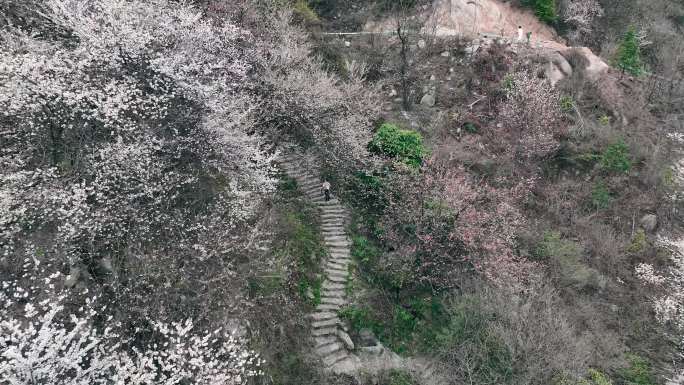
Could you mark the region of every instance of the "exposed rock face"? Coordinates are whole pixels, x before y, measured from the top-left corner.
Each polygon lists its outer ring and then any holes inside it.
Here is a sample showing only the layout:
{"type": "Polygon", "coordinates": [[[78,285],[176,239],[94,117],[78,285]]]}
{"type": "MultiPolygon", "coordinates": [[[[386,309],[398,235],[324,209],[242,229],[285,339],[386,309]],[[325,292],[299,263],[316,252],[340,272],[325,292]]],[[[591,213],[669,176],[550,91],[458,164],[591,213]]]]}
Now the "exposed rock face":
{"type": "Polygon", "coordinates": [[[429,107],[433,107],[436,103],[434,91],[430,90],[421,99],[420,104],[429,107]]]}
{"type": "Polygon", "coordinates": [[[581,59],[581,65],[584,67],[582,69],[590,80],[596,81],[611,68],[601,58],[596,55],[587,47],[576,47],[570,48],[564,47],[566,48],[557,50],[562,54],[564,58],[568,59],[573,55],[581,59]]]}
{"type": "Polygon", "coordinates": [[[367,329],[362,329],[359,333],[359,343],[364,346],[375,346],[378,342],[375,336],[371,330],[367,329]]]}
{"type": "MultiPolygon", "coordinates": [[[[557,35],[551,27],[539,21],[532,11],[525,9],[518,8],[510,4],[495,0],[480,0],[476,2],[471,0],[436,0],[433,5],[425,10],[427,21],[424,27],[426,33],[430,34],[434,31],[435,35],[440,36],[458,35],[468,37],[475,37],[483,31],[494,35],[510,37],[517,36],[517,29],[520,24],[525,32],[532,32],[532,39],[551,40],[558,39],[557,35]]],[[[386,19],[368,22],[363,30],[376,32],[393,30],[395,23],[391,20],[386,19]]]]}
{"type": "Polygon", "coordinates": [[[657,226],[657,216],[653,214],[646,214],[640,219],[639,223],[644,230],[650,232],[652,232],[657,226]]]}
{"type": "MultiPolygon", "coordinates": [[[[519,8],[509,3],[498,0],[435,0],[432,6],[424,9],[427,20],[423,33],[441,36],[460,36],[473,40],[466,49],[466,53],[471,54],[495,40],[511,44],[515,50],[528,45],[519,41],[517,37],[518,26],[522,26],[524,33],[531,32],[529,47],[543,51],[549,58],[544,70],[553,85],[578,70],[582,70],[590,81],[598,81],[611,68],[587,47],[568,47],[563,39],[558,36],[553,29],[541,21],[529,10],[519,8]],[[581,57],[574,66],[583,68],[573,68],[570,56],[581,57]]],[[[397,21],[387,18],[368,22],[363,30],[374,32],[387,32],[393,30],[397,21]]],[[[424,101],[428,103],[432,100],[428,96],[424,101]]]]}
{"type": "Polygon", "coordinates": [[[551,84],[555,86],[556,83],[561,80],[572,75],[573,70],[570,64],[565,57],[558,52],[550,52],[547,56],[547,62],[544,67],[545,73],[551,84]]]}

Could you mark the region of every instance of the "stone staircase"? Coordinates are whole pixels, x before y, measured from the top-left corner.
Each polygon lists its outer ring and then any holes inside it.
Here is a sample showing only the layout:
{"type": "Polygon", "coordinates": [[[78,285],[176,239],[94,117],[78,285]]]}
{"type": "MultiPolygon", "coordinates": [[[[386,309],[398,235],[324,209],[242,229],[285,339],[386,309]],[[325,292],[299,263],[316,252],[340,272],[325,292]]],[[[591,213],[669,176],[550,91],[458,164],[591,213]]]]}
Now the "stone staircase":
{"type": "Polygon", "coordinates": [[[324,266],[324,271],[326,276],[321,289],[321,302],[310,316],[311,323],[316,352],[322,360],[326,367],[336,372],[349,372],[358,365],[359,358],[349,352],[354,349],[354,345],[337,313],[339,309],[347,303],[345,292],[349,264],[351,260],[350,249],[351,243],[346,234],[345,225],[349,216],[347,211],[333,195],[326,203],[321,186],[323,182],[316,176],[307,170],[302,163],[299,156],[293,155],[286,155],[281,157],[279,161],[281,166],[288,176],[296,180],[298,186],[305,196],[319,208],[320,212],[322,234],[329,254],[324,266]]]}
{"type": "Polygon", "coordinates": [[[309,171],[299,155],[280,155],[278,162],[287,175],[296,180],[298,187],[310,201],[320,209],[321,229],[328,252],[328,256],[324,263],[324,272],[326,277],[321,287],[321,302],[310,315],[312,337],[315,343],[315,352],[321,359],[326,368],[336,373],[356,374],[361,373],[376,373],[392,369],[404,369],[413,372],[423,385],[445,385],[449,382],[442,376],[432,360],[421,358],[402,358],[378,342],[375,347],[359,347],[353,352],[355,347],[342,320],[338,317],[338,312],[347,302],[345,291],[351,258],[350,249],[351,243],[346,234],[345,225],[349,219],[348,211],[331,193],[331,199],[326,202],[321,186],[322,182],[314,173],[309,171]]]}

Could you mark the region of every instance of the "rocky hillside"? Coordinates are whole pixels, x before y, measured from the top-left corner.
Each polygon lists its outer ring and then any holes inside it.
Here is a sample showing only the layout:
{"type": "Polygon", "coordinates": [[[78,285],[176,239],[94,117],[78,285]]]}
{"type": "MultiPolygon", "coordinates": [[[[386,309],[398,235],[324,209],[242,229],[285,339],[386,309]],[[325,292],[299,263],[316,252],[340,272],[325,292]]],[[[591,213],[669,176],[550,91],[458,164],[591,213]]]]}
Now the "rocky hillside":
{"type": "Polygon", "coordinates": [[[682,230],[682,125],[681,4],[667,0],[476,0],[291,0],[206,0],[187,2],[164,0],[0,0],[0,302],[0,384],[23,384],[486,385],[657,385],[681,383],[684,367],[684,280],[682,230]]]}

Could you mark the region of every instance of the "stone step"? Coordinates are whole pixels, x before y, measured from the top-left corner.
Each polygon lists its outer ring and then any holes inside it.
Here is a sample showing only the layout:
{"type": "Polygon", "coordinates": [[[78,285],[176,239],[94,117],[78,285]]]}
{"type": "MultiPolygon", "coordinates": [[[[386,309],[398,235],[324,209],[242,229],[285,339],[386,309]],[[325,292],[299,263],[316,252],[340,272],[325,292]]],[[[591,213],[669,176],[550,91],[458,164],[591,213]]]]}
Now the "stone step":
{"type": "Polygon", "coordinates": [[[324,336],[318,336],[314,338],[316,345],[316,347],[318,347],[330,344],[337,342],[339,342],[339,338],[335,335],[326,335],[324,336]]]}
{"type": "Polygon", "coordinates": [[[322,303],[317,306],[317,310],[330,311],[338,311],[341,307],[341,305],[326,303],[322,303]]]}
{"type": "Polygon", "coordinates": [[[330,203],[330,201],[327,201],[328,204],[322,205],[320,206],[321,211],[326,210],[347,210],[347,208],[338,203],[330,203]]]}
{"type": "Polygon", "coordinates": [[[348,216],[346,213],[342,212],[322,212],[321,215],[322,218],[345,218],[345,220],[348,216]]]}
{"type": "Polygon", "coordinates": [[[345,231],[345,227],[343,223],[322,223],[321,226],[321,230],[324,231],[332,231],[343,232],[345,231]]]}
{"type": "Polygon", "coordinates": [[[313,199],[312,202],[320,206],[329,206],[336,205],[340,203],[336,198],[333,198],[326,202],[323,198],[323,196],[322,194],[320,199],[313,199]]]}
{"type": "Polygon", "coordinates": [[[330,355],[323,357],[323,362],[327,367],[331,367],[341,361],[349,358],[349,353],[345,350],[340,350],[330,355]]]}
{"type": "Polygon", "coordinates": [[[337,327],[328,327],[326,328],[322,328],[312,329],[312,334],[314,337],[327,336],[336,336],[337,334],[337,327]]]}
{"type": "Polygon", "coordinates": [[[339,225],[335,227],[325,227],[322,224],[321,231],[324,235],[331,234],[332,234],[333,230],[336,234],[344,234],[344,226],[340,225],[339,225]]]}
{"type": "Polygon", "coordinates": [[[346,234],[343,230],[325,231],[322,230],[321,233],[324,237],[326,239],[328,239],[330,237],[342,237],[346,236],[346,234]]]}
{"type": "Polygon", "coordinates": [[[340,263],[332,261],[330,261],[326,264],[326,268],[330,268],[330,269],[343,271],[347,272],[348,270],[348,264],[346,263],[340,263]]]}
{"type": "Polygon", "coordinates": [[[326,215],[320,215],[321,221],[324,222],[343,222],[348,221],[349,218],[345,215],[330,215],[324,216],[326,215]]]}
{"type": "Polygon", "coordinates": [[[281,166],[286,173],[291,174],[303,173],[301,165],[297,164],[282,164],[281,166]]]}
{"type": "Polygon", "coordinates": [[[346,281],[346,276],[338,275],[327,275],[327,279],[333,282],[341,283],[345,283],[346,281]]]}
{"type": "MultiPolygon", "coordinates": [[[[323,328],[336,326],[340,323],[340,319],[336,316],[333,318],[319,321],[315,321],[311,324],[314,329],[318,329],[323,328]]],[[[334,304],[334,302],[326,302],[322,300],[322,303],[334,304]]]]}
{"type": "Polygon", "coordinates": [[[311,179],[312,177],[309,173],[300,166],[295,166],[297,167],[286,167],[286,171],[291,177],[296,179],[298,182],[304,180],[311,179]]]}
{"type": "Polygon", "coordinates": [[[334,241],[340,241],[349,242],[349,238],[345,235],[341,234],[336,234],[338,235],[328,235],[325,237],[327,240],[334,241]]]}
{"type": "Polygon", "coordinates": [[[333,261],[340,263],[346,263],[351,262],[351,255],[348,249],[346,252],[337,251],[335,252],[330,252],[330,260],[333,261]]]}
{"type": "Polygon", "coordinates": [[[346,241],[339,239],[334,239],[330,240],[325,238],[325,242],[326,246],[331,247],[348,247],[352,245],[351,241],[346,241]]]}
{"type": "Polygon", "coordinates": [[[346,279],[348,272],[345,270],[340,270],[328,268],[327,268],[323,271],[329,276],[337,276],[342,277],[346,279]]]}
{"type": "Polygon", "coordinates": [[[346,236],[342,235],[329,235],[324,233],[323,235],[324,237],[324,241],[332,243],[337,242],[344,242],[348,244],[352,243],[346,236]]]}
{"type": "Polygon", "coordinates": [[[333,353],[344,349],[344,347],[341,343],[337,342],[321,346],[316,348],[317,353],[322,356],[327,356],[333,353]]]}
{"type": "Polygon", "coordinates": [[[350,214],[346,207],[338,204],[336,205],[331,205],[324,207],[320,208],[323,213],[334,214],[342,214],[346,215],[350,214]]]}
{"type": "Polygon", "coordinates": [[[322,215],[318,217],[320,218],[322,223],[334,223],[339,222],[343,223],[346,221],[348,221],[348,217],[344,216],[335,215],[335,216],[330,215],[328,216],[322,215]]]}
{"type": "Polygon", "coordinates": [[[321,218],[321,222],[322,224],[333,225],[343,225],[347,220],[344,218],[321,218]]]}
{"type": "Polygon", "coordinates": [[[315,189],[300,189],[312,202],[318,200],[324,200],[324,194],[322,191],[315,189]]]}
{"type": "Polygon", "coordinates": [[[336,258],[338,257],[345,258],[350,258],[350,247],[348,246],[342,246],[344,247],[336,246],[328,246],[328,251],[330,255],[336,258]]]}
{"type": "Polygon", "coordinates": [[[320,321],[332,319],[337,317],[337,314],[332,312],[317,312],[309,314],[309,317],[314,321],[320,321]]]}
{"type": "Polygon", "coordinates": [[[286,163],[281,163],[280,166],[285,172],[289,174],[292,173],[301,168],[302,167],[298,164],[294,163],[290,163],[284,162],[286,163]]]}
{"type": "Polygon", "coordinates": [[[334,249],[348,249],[352,244],[352,242],[348,241],[342,241],[336,240],[338,241],[326,241],[326,244],[329,248],[334,249]]]}
{"type": "Polygon", "coordinates": [[[302,190],[308,190],[315,186],[320,186],[320,182],[316,179],[310,176],[299,176],[294,178],[298,181],[297,182],[298,188],[302,190]]]}
{"type": "Polygon", "coordinates": [[[301,191],[303,191],[306,193],[317,192],[321,192],[319,193],[324,194],[322,188],[322,187],[317,184],[301,184],[303,185],[299,185],[301,191]]]}
{"type": "Polygon", "coordinates": [[[346,284],[342,284],[334,282],[327,281],[323,283],[322,288],[325,290],[344,290],[346,286],[344,285],[346,284]]]}
{"type": "MultiPolygon", "coordinates": [[[[342,298],[336,297],[328,297],[322,296],[321,299],[321,304],[328,304],[337,305],[341,306],[346,304],[346,300],[342,298]]],[[[319,322],[327,322],[332,323],[333,321],[338,322],[340,322],[339,318],[331,320],[321,321],[319,322]]],[[[331,324],[326,324],[328,325],[322,325],[321,327],[327,326],[331,326],[331,324]]]]}
{"type": "Polygon", "coordinates": [[[342,290],[324,290],[322,294],[322,297],[328,297],[341,298],[345,298],[346,296],[345,292],[342,290]]]}

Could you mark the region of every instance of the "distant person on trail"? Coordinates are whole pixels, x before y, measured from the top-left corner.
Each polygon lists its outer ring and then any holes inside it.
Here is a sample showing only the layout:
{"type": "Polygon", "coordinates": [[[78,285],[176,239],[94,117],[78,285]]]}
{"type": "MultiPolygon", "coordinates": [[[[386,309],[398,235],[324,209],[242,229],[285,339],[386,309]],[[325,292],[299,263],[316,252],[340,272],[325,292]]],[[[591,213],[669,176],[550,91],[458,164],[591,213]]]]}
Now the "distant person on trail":
{"type": "Polygon", "coordinates": [[[325,201],[329,201],[330,199],[330,191],[331,185],[326,179],[322,184],[322,188],[324,193],[325,199],[325,201]]]}
{"type": "Polygon", "coordinates": [[[522,26],[518,26],[518,42],[522,42],[523,40],[523,31],[522,26]]]}
{"type": "Polygon", "coordinates": [[[531,42],[531,38],[532,32],[530,31],[526,33],[527,41],[527,45],[529,46],[531,42]]]}

